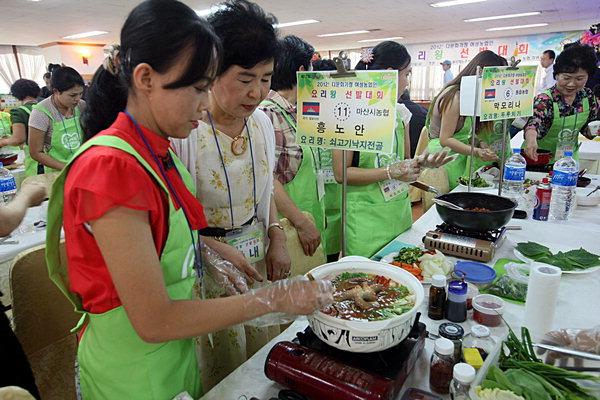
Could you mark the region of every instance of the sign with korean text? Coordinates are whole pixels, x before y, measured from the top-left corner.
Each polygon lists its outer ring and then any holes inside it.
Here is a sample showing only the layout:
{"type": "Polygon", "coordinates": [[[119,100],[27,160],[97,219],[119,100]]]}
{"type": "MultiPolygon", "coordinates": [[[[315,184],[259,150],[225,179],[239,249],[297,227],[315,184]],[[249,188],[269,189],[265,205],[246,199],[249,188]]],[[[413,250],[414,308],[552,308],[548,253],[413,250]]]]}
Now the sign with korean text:
{"type": "Polygon", "coordinates": [[[356,77],[332,78],[330,72],[298,72],[297,127],[297,143],[316,147],[380,153],[392,153],[396,116],[397,88],[397,70],[386,70],[382,71],[356,71],[356,77]]]}
{"type": "Polygon", "coordinates": [[[524,66],[516,68],[504,67],[487,67],[483,69],[483,73],[481,95],[481,112],[480,121],[486,121],[532,116],[533,112],[533,102],[535,94],[534,88],[537,66],[524,66]]]}

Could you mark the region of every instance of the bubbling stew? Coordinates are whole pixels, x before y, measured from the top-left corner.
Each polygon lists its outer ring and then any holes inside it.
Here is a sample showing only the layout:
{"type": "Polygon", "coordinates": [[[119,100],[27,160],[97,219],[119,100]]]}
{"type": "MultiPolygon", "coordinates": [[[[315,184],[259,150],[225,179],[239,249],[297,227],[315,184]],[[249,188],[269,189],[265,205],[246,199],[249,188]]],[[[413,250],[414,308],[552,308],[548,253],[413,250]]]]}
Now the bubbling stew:
{"type": "Polygon", "coordinates": [[[321,310],[324,314],[347,320],[371,321],[384,320],[401,315],[414,307],[416,296],[405,286],[391,279],[379,275],[364,273],[353,273],[346,272],[328,278],[334,284],[334,303],[321,310]]]}

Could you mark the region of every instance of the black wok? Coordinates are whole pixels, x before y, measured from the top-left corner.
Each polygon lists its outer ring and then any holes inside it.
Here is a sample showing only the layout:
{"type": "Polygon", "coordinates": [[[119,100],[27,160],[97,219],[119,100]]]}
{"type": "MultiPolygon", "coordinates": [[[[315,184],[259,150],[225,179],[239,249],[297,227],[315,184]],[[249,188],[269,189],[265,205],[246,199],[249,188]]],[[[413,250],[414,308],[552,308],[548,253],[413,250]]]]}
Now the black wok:
{"type": "Polygon", "coordinates": [[[513,201],[507,198],[491,194],[468,192],[457,192],[440,195],[436,198],[444,200],[467,209],[470,208],[486,208],[492,211],[479,211],[457,210],[438,204],[436,204],[437,211],[443,221],[447,223],[466,230],[473,231],[483,231],[500,228],[507,224],[512,217],[517,204],[513,201]]]}

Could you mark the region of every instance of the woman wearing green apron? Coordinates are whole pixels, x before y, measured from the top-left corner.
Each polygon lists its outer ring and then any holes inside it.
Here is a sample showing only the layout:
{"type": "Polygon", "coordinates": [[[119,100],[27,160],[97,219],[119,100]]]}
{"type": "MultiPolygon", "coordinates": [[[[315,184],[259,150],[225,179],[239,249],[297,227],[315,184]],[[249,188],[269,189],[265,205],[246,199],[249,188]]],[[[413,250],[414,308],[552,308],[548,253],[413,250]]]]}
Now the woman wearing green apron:
{"type": "MultiPolygon", "coordinates": [[[[507,66],[506,60],[488,49],[477,54],[452,81],[448,83],[439,95],[432,101],[426,121],[426,125],[429,135],[429,142],[428,147],[431,152],[444,147],[450,148],[452,154],[458,154],[455,160],[445,165],[448,175],[448,182],[450,191],[458,185],[457,180],[460,176],[469,175],[470,165],[471,143],[470,139],[473,125],[473,117],[461,117],[459,112],[460,98],[460,84],[462,77],[475,75],[478,67],[507,66]]],[[[502,130],[498,128],[497,123],[477,123],[476,132],[476,147],[474,151],[475,156],[473,170],[499,160],[502,142],[502,130]]],[[[507,155],[511,148],[507,143],[507,155]]]]}
{"type": "Polygon", "coordinates": [[[526,156],[533,160],[537,160],[537,153],[539,149],[548,151],[554,155],[548,164],[553,164],[556,160],[563,157],[565,151],[572,151],[574,159],[578,159],[579,142],[578,137],[580,132],[589,139],[593,138],[588,127],[588,123],[599,118],[597,101],[592,91],[584,86],[589,76],[593,76],[596,70],[596,56],[592,47],[575,45],[564,50],[557,58],[554,67],[554,75],[556,79],[556,84],[548,90],[537,95],[534,101],[534,114],[529,119],[525,127],[525,141],[523,145],[526,156]]]}
{"type": "Polygon", "coordinates": [[[45,172],[61,170],[72,157],[83,141],[83,133],[80,121],[80,116],[85,106],[85,102],[81,100],[84,84],[83,79],[79,73],[70,67],[60,67],[52,72],[52,79],[53,95],[34,106],[29,121],[29,150],[33,159],[44,165],[45,172]]]}
{"type": "Polygon", "coordinates": [[[278,55],[269,93],[259,108],[270,118],[274,128],[276,161],[274,187],[274,198],[280,215],[287,218],[296,228],[304,253],[309,256],[313,255],[321,242],[326,250],[324,235],[326,225],[324,200],[325,188],[318,149],[296,142],[296,107],[297,85],[296,71],[310,71],[314,47],[296,36],[290,35],[280,40],[281,50],[278,55]],[[314,223],[301,212],[309,212],[314,217],[314,223]]]}
{"type": "MultiPolygon", "coordinates": [[[[140,3],[128,16],[121,34],[122,58],[114,51],[96,73],[90,94],[90,107],[84,117],[87,141],[67,163],[54,184],[49,207],[46,255],[50,276],[82,315],[78,356],[81,393],[83,399],[169,400],[186,391],[196,400],[203,392],[192,338],[271,312],[310,313],[332,300],[326,282],[284,280],[264,289],[238,296],[208,300],[192,300],[192,286],[216,265],[207,261],[207,239],[200,238],[198,230],[206,226],[202,205],[195,199],[190,175],[169,148],[169,137],[186,138],[208,105],[208,90],[216,72],[220,45],[209,25],[182,2],[168,1],[140,3]],[[65,232],[66,260],[61,260],[59,249],[62,226],[65,232]],[[120,82],[128,82],[128,92],[121,91],[120,82]]],[[[234,270],[217,273],[231,281],[234,270]]]]}
{"type": "Polygon", "coordinates": [[[18,146],[23,145],[25,160],[25,168],[26,176],[38,175],[38,169],[40,165],[30,157],[28,142],[28,127],[29,117],[32,111],[32,107],[37,103],[37,98],[40,92],[40,88],[36,82],[26,79],[20,79],[11,84],[11,94],[17,98],[21,102],[21,106],[15,108],[10,111],[12,126],[12,136],[4,139],[0,139],[0,147],[7,145],[18,146]]]}
{"type": "Polygon", "coordinates": [[[20,148],[19,146],[9,145],[2,145],[2,142],[8,142],[13,135],[12,130],[12,124],[10,116],[10,113],[6,112],[0,111],[0,148],[3,148],[7,150],[19,150],[20,148]]]}

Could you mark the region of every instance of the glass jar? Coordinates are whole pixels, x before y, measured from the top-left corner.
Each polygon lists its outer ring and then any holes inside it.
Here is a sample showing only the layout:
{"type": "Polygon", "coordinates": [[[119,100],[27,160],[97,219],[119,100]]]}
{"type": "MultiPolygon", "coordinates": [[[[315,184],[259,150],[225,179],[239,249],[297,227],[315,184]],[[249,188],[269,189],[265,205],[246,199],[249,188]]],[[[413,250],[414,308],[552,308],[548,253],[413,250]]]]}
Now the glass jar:
{"type": "Polygon", "coordinates": [[[464,363],[459,363],[453,366],[453,377],[450,386],[450,395],[453,400],[470,400],[469,392],[471,384],[474,380],[476,375],[476,371],[471,365],[464,363]]]}
{"type": "Polygon", "coordinates": [[[453,323],[444,323],[439,326],[438,334],[441,337],[451,340],[454,346],[453,357],[455,363],[459,363],[462,358],[462,348],[463,344],[462,341],[464,334],[464,329],[460,325],[453,323]]]}
{"type": "Polygon", "coordinates": [[[439,320],[443,319],[445,314],[446,292],[446,277],[443,275],[432,275],[432,283],[429,292],[428,317],[433,320],[439,320]]]}
{"type": "Polygon", "coordinates": [[[435,340],[434,351],[431,358],[429,382],[431,391],[441,394],[448,394],[450,389],[450,384],[453,374],[453,367],[454,363],[453,359],[454,345],[449,339],[443,338],[439,338],[435,340]]]}
{"type": "Polygon", "coordinates": [[[491,353],[495,344],[491,337],[491,333],[489,328],[485,326],[481,325],[472,325],[470,333],[472,333],[463,340],[463,348],[474,348],[478,350],[480,354],[483,361],[485,361],[486,357],[491,353]]]}

